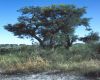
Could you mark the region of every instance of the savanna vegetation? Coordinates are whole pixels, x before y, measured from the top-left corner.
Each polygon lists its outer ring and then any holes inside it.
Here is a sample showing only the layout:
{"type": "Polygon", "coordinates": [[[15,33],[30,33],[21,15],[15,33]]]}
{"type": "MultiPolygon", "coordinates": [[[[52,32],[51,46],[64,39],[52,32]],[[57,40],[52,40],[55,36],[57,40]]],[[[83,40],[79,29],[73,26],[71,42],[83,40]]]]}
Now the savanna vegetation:
{"type": "Polygon", "coordinates": [[[100,48],[100,44],[81,44],[77,43],[79,44],[74,44],[73,47],[72,45],[68,51],[66,48],[62,47],[61,46],[54,49],[55,48],[46,48],[44,49],[38,46],[28,45],[19,45],[15,47],[1,47],[0,50],[0,67],[3,71],[5,73],[21,73],[36,72],[49,71],[56,70],[70,72],[68,71],[73,71],[78,72],[85,73],[93,71],[99,71],[100,69],[100,54],[99,52],[100,48]]]}
{"type": "Polygon", "coordinates": [[[74,71],[82,73],[87,73],[93,71],[99,71],[100,69],[100,48],[99,35],[97,32],[93,32],[93,31],[89,24],[90,18],[84,17],[84,14],[86,14],[86,9],[85,7],[79,8],[73,5],[51,5],[53,6],[41,7],[33,7],[35,6],[21,8],[20,10],[17,10],[23,14],[18,18],[18,22],[14,24],[8,24],[4,26],[5,29],[13,33],[14,35],[19,37],[20,38],[30,38],[32,41],[33,45],[17,45],[13,44],[13,45],[8,44],[4,45],[0,45],[0,69],[5,73],[21,73],[33,72],[50,71],[55,70],[66,71],[74,71]],[[85,27],[89,34],[88,34],[83,37],[78,37],[78,35],[75,35],[75,32],[78,27],[85,27]],[[34,44],[34,40],[37,40],[39,44],[37,45],[34,44]],[[82,43],[74,43],[78,40],[78,41],[82,41],[82,43]]]}

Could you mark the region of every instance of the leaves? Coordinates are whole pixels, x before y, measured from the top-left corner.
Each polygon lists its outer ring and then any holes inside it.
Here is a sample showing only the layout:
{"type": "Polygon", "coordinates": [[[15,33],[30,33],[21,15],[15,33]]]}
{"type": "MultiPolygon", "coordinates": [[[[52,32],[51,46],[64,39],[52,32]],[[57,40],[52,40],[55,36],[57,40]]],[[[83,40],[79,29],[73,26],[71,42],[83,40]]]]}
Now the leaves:
{"type": "MultiPolygon", "coordinates": [[[[54,36],[59,36],[56,34],[64,34],[61,36],[65,35],[63,36],[69,35],[69,37],[65,37],[69,39],[73,39],[74,35],[74,32],[77,27],[81,25],[85,26],[87,28],[89,25],[89,18],[83,17],[86,12],[85,8],[84,7],[82,8],[77,8],[76,6],[72,5],[66,5],[60,4],[62,5],[53,5],[45,7],[39,7],[31,6],[22,8],[19,10],[17,10],[23,14],[18,18],[18,23],[13,24],[15,25],[10,24],[6,25],[5,28],[7,30],[13,33],[14,33],[15,36],[31,37],[32,39],[32,37],[39,41],[42,45],[43,44],[45,40],[50,41],[56,42],[54,38],[54,36]],[[70,36],[73,35],[73,37],[70,36]]],[[[68,40],[64,40],[65,42],[68,40]]],[[[51,43],[53,42],[48,42],[51,43]]]]}
{"type": "Polygon", "coordinates": [[[100,38],[97,32],[91,32],[91,33],[85,36],[86,37],[81,37],[80,40],[86,43],[95,42],[95,41],[99,41],[100,38]]]}

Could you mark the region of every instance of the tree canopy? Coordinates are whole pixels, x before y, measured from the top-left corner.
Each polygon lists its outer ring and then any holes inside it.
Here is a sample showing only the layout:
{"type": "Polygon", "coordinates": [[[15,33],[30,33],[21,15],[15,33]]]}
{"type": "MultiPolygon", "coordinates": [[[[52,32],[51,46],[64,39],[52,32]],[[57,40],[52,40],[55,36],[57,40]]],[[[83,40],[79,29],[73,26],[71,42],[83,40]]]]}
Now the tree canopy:
{"type": "Polygon", "coordinates": [[[98,33],[96,32],[92,32],[90,33],[84,37],[81,37],[80,40],[86,43],[89,43],[99,41],[100,38],[98,33]]]}
{"type": "Polygon", "coordinates": [[[40,44],[42,46],[44,46],[47,41],[47,44],[51,45],[51,46],[55,44],[59,44],[59,42],[57,42],[56,38],[58,37],[56,36],[60,37],[59,35],[64,36],[64,39],[60,38],[61,39],[60,42],[62,41],[67,46],[71,46],[71,45],[77,38],[75,34],[74,36],[75,29],[79,26],[85,26],[87,30],[90,28],[89,23],[90,18],[88,18],[84,17],[84,14],[86,14],[86,10],[85,7],[79,8],[73,5],[50,5],[52,6],[42,7],[37,6],[39,7],[32,6],[28,7],[21,8],[21,9],[17,11],[21,12],[21,16],[18,17],[18,22],[14,24],[7,24],[5,27],[5,29],[13,33],[14,33],[15,36],[19,36],[21,38],[25,37],[32,38],[36,39],[40,44]]]}

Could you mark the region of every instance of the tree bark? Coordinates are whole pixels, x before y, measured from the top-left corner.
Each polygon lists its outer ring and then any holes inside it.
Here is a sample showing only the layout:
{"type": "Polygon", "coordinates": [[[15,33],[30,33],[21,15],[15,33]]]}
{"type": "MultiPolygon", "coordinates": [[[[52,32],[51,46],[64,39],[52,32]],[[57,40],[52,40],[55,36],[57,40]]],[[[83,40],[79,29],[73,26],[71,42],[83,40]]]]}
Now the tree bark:
{"type": "Polygon", "coordinates": [[[43,41],[38,37],[35,35],[34,37],[37,41],[38,39],[38,43],[39,42],[41,47],[44,47],[43,41]]]}
{"type": "Polygon", "coordinates": [[[69,36],[68,34],[67,38],[65,47],[68,49],[72,46],[72,41],[69,36]]]}

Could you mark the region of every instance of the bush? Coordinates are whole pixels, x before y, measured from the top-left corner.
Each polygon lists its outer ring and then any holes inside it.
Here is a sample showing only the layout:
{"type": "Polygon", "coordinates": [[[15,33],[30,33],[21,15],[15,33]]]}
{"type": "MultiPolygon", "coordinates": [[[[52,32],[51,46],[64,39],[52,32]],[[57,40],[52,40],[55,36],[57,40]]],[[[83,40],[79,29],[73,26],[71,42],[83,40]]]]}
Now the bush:
{"type": "Polygon", "coordinates": [[[42,70],[44,71],[50,69],[48,70],[56,69],[60,70],[58,69],[66,70],[68,69],[69,71],[72,67],[73,71],[75,68],[78,68],[78,70],[82,68],[83,70],[85,65],[87,70],[88,68],[88,66],[93,68],[96,69],[96,68],[100,66],[100,65],[97,65],[97,67],[96,66],[92,67],[93,65],[91,63],[92,62],[94,61],[95,64],[95,62],[99,63],[100,57],[99,51],[100,49],[100,43],[96,44],[98,43],[92,44],[94,43],[90,44],[75,44],[72,47],[71,46],[69,50],[63,47],[59,47],[50,49],[51,48],[46,48],[44,49],[37,46],[27,46],[23,45],[25,46],[20,46],[16,48],[4,48],[0,49],[1,50],[3,50],[3,55],[0,54],[0,68],[5,68],[3,69],[7,71],[8,72],[13,72],[20,71],[18,72],[37,71],[42,71],[42,70]],[[88,65],[87,67],[87,63],[89,63],[88,65]],[[83,63],[85,62],[86,64],[83,63]],[[90,60],[90,63],[89,62],[90,60]]]}
{"type": "Polygon", "coordinates": [[[73,55],[71,59],[72,60],[80,61],[85,60],[90,60],[95,58],[95,53],[92,49],[88,44],[77,44],[73,45],[70,49],[71,54],[73,55]]]}
{"type": "Polygon", "coordinates": [[[91,43],[90,46],[92,50],[93,50],[98,54],[100,54],[100,43],[91,43]]]}

